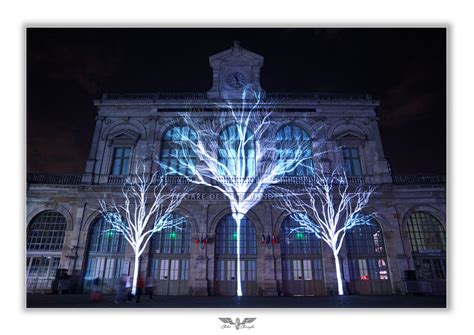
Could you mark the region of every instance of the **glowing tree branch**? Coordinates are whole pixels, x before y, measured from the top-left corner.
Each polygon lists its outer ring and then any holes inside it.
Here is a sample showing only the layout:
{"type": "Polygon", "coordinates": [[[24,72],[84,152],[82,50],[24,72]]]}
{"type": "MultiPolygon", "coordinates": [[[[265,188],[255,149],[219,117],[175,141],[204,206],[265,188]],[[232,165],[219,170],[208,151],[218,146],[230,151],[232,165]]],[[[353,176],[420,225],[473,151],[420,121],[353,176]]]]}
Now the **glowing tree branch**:
{"type": "Polygon", "coordinates": [[[339,257],[339,253],[347,231],[356,226],[369,224],[375,213],[362,213],[375,189],[373,186],[367,186],[360,183],[351,184],[344,169],[340,166],[329,173],[323,168],[323,164],[319,163],[314,171],[314,179],[309,183],[305,183],[303,193],[292,192],[286,189],[274,188],[281,194],[277,207],[286,211],[298,226],[290,230],[290,234],[300,232],[312,233],[325,242],[331,249],[335,259],[335,263],[339,295],[344,295],[339,257]]]}
{"type": "Polygon", "coordinates": [[[108,199],[105,198],[99,201],[101,212],[104,218],[111,226],[110,231],[121,234],[133,249],[135,261],[134,266],[132,290],[132,295],[136,294],[137,279],[139,274],[139,260],[153,234],[162,230],[174,227],[179,230],[185,218],[173,216],[173,211],[178,207],[188,191],[186,188],[178,190],[167,187],[165,182],[165,178],[161,177],[156,173],[152,174],[147,173],[145,161],[141,160],[136,164],[135,173],[128,176],[122,188],[122,197],[118,204],[112,196],[108,199]]]}
{"type": "Polygon", "coordinates": [[[240,227],[241,221],[248,211],[259,202],[264,191],[270,186],[280,181],[282,176],[292,173],[299,166],[312,167],[312,156],[308,152],[307,144],[299,143],[295,141],[276,141],[275,133],[276,123],[270,119],[273,106],[268,103],[261,103],[260,94],[249,89],[245,89],[241,99],[237,102],[233,101],[217,106],[221,112],[210,117],[186,114],[182,115],[184,122],[188,127],[177,136],[182,154],[174,157],[178,162],[178,167],[174,167],[169,164],[162,164],[163,169],[167,175],[180,175],[195,184],[211,187],[223,193],[229,200],[233,217],[237,226],[237,295],[242,296],[240,266],[240,227]],[[192,176],[180,171],[192,171],[192,176]]]}

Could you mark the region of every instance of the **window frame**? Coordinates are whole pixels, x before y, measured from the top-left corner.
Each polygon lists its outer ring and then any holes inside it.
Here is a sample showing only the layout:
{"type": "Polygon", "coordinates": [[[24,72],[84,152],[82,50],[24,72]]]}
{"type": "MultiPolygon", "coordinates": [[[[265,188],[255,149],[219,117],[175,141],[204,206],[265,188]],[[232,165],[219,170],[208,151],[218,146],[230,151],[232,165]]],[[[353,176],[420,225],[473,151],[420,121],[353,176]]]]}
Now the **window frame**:
{"type": "Polygon", "coordinates": [[[161,140],[160,161],[163,166],[161,168],[161,173],[165,175],[174,176],[178,176],[182,174],[186,176],[191,177],[195,175],[195,171],[191,167],[180,164],[179,159],[181,157],[190,157],[193,161],[195,170],[197,161],[197,156],[190,145],[186,148],[176,143],[183,142],[182,137],[178,140],[173,139],[174,135],[174,130],[178,128],[180,129],[179,134],[185,128],[189,128],[189,137],[192,139],[197,140],[197,135],[195,130],[190,126],[183,124],[175,124],[167,129],[163,134],[161,140]],[[172,166],[172,161],[176,161],[176,169],[179,172],[170,172],[168,168],[172,166]],[[187,154],[183,156],[183,150],[187,150],[187,154]],[[172,155],[175,150],[179,155],[172,155]],[[169,160],[169,167],[165,165],[169,160]],[[183,174],[183,169],[187,170],[183,174]],[[165,152],[167,156],[164,156],[165,152]]]}
{"type": "Polygon", "coordinates": [[[309,161],[311,164],[311,166],[297,166],[293,171],[285,173],[285,176],[313,176],[314,174],[313,170],[314,166],[313,157],[313,142],[309,133],[303,128],[298,125],[291,123],[280,126],[275,134],[276,158],[277,160],[284,159],[288,160],[287,157],[294,158],[294,152],[291,152],[291,155],[285,154],[285,158],[281,158],[281,149],[278,149],[280,143],[285,142],[289,142],[296,143],[298,140],[297,135],[295,135],[296,128],[300,133],[301,141],[307,142],[304,149],[309,151],[309,155],[303,157],[310,157],[309,161]],[[288,139],[285,133],[285,129],[290,128],[290,135],[288,139]],[[303,171],[300,175],[299,171],[303,171]],[[283,137],[279,138],[280,134],[283,137]]]}
{"type": "MultiPolygon", "coordinates": [[[[226,166],[229,171],[234,174],[229,176],[219,166],[218,173],[225,177],[242,177],[242,176],[235,176],[235,167],[237,163],[242,161],[246,162],[246,170],[243,177],[249,177],[254,177],[257,173],[256,168],[257,170],[256,151],[255,153],[256,144],[255,137],[248,143],[244,149],[247,157],[237,157],[237,152],[239,139],[233,139],[231,129],[237,129],[238,125],[234,123],[227,126],[221,130],[218,136],[218,142],[217,159],[219,163],[226,166]],[[231,141],[236,143],[231,148],[235,154],[235,158],[229,157],[226,150],[226,146],[222,143],[231,141]],[[229,161],[234,161],[234,169],[229,165],[229,161]],[[251,167],[248,162],[253,162],[251,167]],[[253,155],[248,155],[250,151],[253,155]]],[[[247,136],[246,140],[251,137],[256,135],[250,129],[246,129],[247,136]]]]}
{"type": "Polygon", "coordinates": [[[347,175],[351,177],[360,177],[364,176],[363,161],[361,153],[362,152],[360,146],[356,145],[345,145],[343,146],[342,147],[342,159],[344,170],[347,175]],[[355,170],[354,161],[357,161],[359,165],[360,173],[361,174],[357,174],[355,170]],[[357,158],[352,156],[352,151],[356,150],[357,154],[357,158]],[[346,167],[346,161],[348,161],[350,166],[350,172],[346,167]],[[346,150],[349,150],[350,154],[347,158],[345,154],[346,150]]]}
{"type": "Polygon", "coordinates": [[[128,176],[130,173],[133,154],[133,147],[132,145],[122,144],[116,144],[112,146],[111,154],[112,152],[111,158],[111,162],[109,171],[109,175],[118,177],[121,176],[128,176]],[[119,170],[119,174],[115,174],[114,172],[115,168],[115,163],[117,159],[116,155],[116,151],[119,149],[123,150],[121,158],[120,156],[119,170]],[[124,158],[123,154],[127,148],[128,150],[129,148],[129,156],[124,158]],[[128,159],[128,162],[126,166],[126,171],[125,175],[123,172],[124,168],[124,161],[128,159]]]}

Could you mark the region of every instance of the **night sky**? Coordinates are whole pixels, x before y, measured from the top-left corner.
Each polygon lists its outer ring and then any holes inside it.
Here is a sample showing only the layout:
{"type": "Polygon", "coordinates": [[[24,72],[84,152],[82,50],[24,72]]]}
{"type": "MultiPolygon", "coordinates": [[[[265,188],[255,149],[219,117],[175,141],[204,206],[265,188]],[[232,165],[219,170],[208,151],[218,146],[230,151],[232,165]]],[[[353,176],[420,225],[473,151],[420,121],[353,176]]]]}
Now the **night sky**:
{"type": "Polygon", "coordinates": [[[425,174],[446,174],[446,32],[444,28],[342,29],[244,29],[204,28],[144,29],[59,29],[29,28],[27,32],[26,68],[27,82],[27,172],[57,174],[82,174],[92,140],[96,114],[93,101],[105,93],[170,92],[177,91],[204,92],[210,89],[213,80],[207,57],[232,46],[234,40],[239,40],[242,47],[265,57],[261,75],[262,88],[269,92],[315,92],[368,93],[381,100],[381,105],[377,110],[385,154],[391,163],[393,174],[402,175],[425,174]]]}

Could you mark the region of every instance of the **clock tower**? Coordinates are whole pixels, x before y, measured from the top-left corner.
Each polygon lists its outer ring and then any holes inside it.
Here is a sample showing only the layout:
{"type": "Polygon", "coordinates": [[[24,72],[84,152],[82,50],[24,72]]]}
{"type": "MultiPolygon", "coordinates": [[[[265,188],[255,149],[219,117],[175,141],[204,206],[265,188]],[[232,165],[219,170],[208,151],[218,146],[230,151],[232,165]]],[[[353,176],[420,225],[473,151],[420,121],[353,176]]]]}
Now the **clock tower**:
{"type": "Polygon", "coordinates": [[[241,99],[244,88],[249,88],[256,92],[260,92],[263,99],[264,92],[260,84],[260,73],[263,63],[264,57],[249,51],[241,47],[238,41],[234,41],[234,45],[229,49],[211,56],[209,58],[210,65],[213,71],[213,86],[207,93],[208,99],[241,99]]]}

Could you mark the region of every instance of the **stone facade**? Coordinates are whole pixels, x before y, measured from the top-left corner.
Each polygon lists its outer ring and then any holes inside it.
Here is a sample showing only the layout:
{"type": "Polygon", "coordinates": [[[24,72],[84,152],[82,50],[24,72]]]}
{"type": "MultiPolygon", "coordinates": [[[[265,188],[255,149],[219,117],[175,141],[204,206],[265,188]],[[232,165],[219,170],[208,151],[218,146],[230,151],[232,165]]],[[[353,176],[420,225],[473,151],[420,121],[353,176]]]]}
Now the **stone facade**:
{"type": "MultiPolygon", "coordinates": [[[[370,201],[369,208],[378,213],[377,220],[383,231],[390,282],[390,293],[402,293],[408,291],[404,282],[404,270],[415,270],[407,227],[407,222],[411,214],[420,211],[434,216],[446,229],[446,205],[444,180],[435,178],[404,178],[392,176],[384,154],[375,111],[380,102],[367,95],[357,96],[316,93],[290,94],[264,92],[260,85],[260,70],[263,65],[263,57],[246,50],[236,42],[232,48],[209,58],[215,83],[207,93],[106,94],[95,102],[98,112],[91,148],[82,177],[62,177],[30,176],[27,193],[27,225],[39,214],[46,210],[62,213],[67,222],[63,249],[50,253],[28,251],[28,256],[43,255],[59,255],[61,267],[76,278],[76,287],[80,290],[83,284],[88,255],[89,236],[92,225],[100,215],[98,201],[107,192],[120,192],[122,177],[111,175],[114,148],[126,146],[131,148],[131,158],[129,164],[134,165],[137,156],[153,157],[161,155],[164,133],[179,122],[180,114],[187,111],[197,118],[211,118],[218,110],[217,103],[223,99],[239,99],[245,84],[263,93],[260,108],[272,108],[272,117],[282,126],[289,124],[297,126],[310,135],[314,150],[329,150],[329,160],[335,164],[344,164],[343,157],[336,148],[349,146],[359,151],[362,173],[354,178],[359,182],[378,185],[376,191],[370,201]]],[[[231,212],[229,205],[222,195],[205,187],[195,187],[177,211],[188,218],[192,228],[192,242],[189,260],[188,294],[201,295],[215,294],[215,232],[220,220],[231,212]],[[204,247],[193,242],[207,236],[207,242],[204,247]]],[[[257,237],[275,235],[277,243],[271,244],[257,243],[256,264],[257,295],[284,295],[283,284],[280,228],[285,216],[273,206],[271,198],[263,198],[247,215],[255,227],[257,237]]],[[[334,264],[330,250],[323,242],[322,255],[324,294],[335,294],[337,287],[334,264]]],[[[348,258],[344,247],[341,252],[342,266],[346,282],[350,281],[348,258]]],[[[142,269],[145,275],[151,263],[152,253],[145,251],[142,269]]],[[[125,250],[125,264],[129,266],[134,255],[128,245],[125,250]]],[[[301,182],[302,177],[290,177],[284,182],[296,185],[301,182]]],[[[176,184],[184,181],[176,178],[176,184]]]]}

